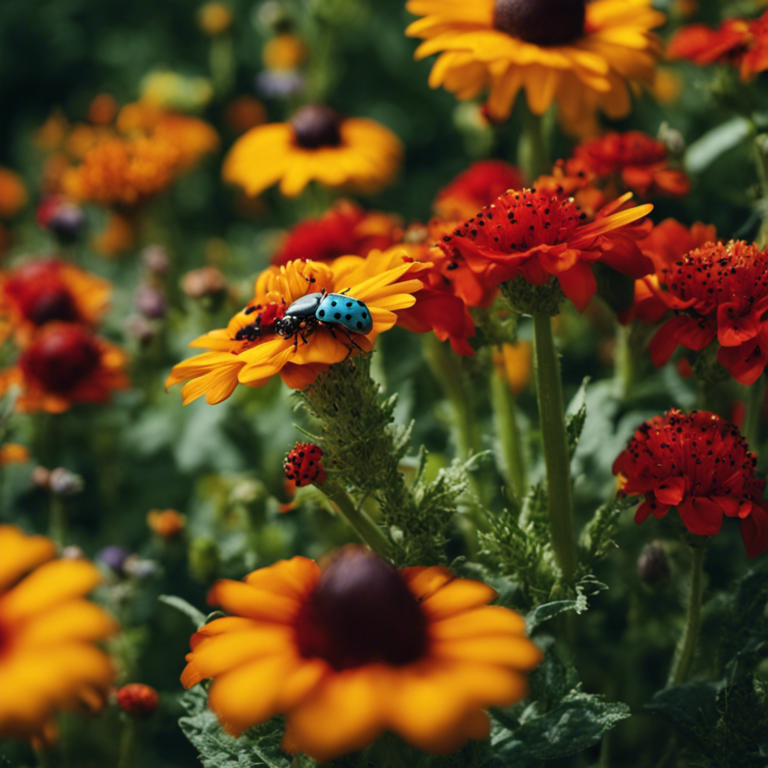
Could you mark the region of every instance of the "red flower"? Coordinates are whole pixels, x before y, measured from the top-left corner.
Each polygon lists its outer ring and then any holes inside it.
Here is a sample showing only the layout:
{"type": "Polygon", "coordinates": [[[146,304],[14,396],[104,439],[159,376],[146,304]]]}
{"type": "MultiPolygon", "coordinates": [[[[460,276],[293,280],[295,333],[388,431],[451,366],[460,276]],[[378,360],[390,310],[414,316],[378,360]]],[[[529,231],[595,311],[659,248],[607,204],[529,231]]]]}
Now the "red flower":
{"type": "Polygon", "coordinates": [[[124,711],[137,717],[147,717],[154,713],[157,709],[159,704],[159,696],[156,690],[147,685],[138,683],[132,683],[124,686],[117,691],[116,698],[118,706],[124,711]]]}
{"type": "Polygon", "coordinates": [[[700,24],[688,26],[679,31],[671,41],[668,48],[669,57],[687,59],[701,66],[717,63],[727,63],[739,69],[741,78],[745,82],[750,80],[758,73],[768,69],[768,11],[756,20],[728,19],[716,30],[700,24]]]}
{"type": "Polygon", "coordinates": [[[768,251],[760,251],[757,246],[740,241],[732,241],[727,244],[709,243],[690,252],[666,271],[665,282],[667,292],[659,294],[670,308],[678,313],[660,328],[650,344],[651,360],[658,366],[665,365],[679,344],[694,351],[702,350],[716,338],[720,346],[717,355],[719,361],[741,384],[750,385],[759,378],[768,362],[768,323],[761,318],[768,308],[768,251]]]}
{"type": "Polygon", "coordinates": [[[636,432],[625,451],[617,458],[612,471],[627,478],[622,490],[624,495],[643,494],[646,499],[636,511],[635,521],[642,524],[651,514],[660,519],[673,507],[677,509],[686,528],[697,536],[714,536],[722,527],[723,515],[740,519],[741,533],[749,558],[761,554],[768,546],[768,512],[761,496],[766,482],[754,477],[756,458],[737,428],[713,413],[695,411],[687,415],[673,409],[644,423],[636,432]]]}
{"type": "Polygon", "coordinates": [[[285,476],[297,487],[301,487],[315,483],[325,483],[326,476],[321,461],[322,451],[317,445],[297,442],[295,447],[288,453],[284,466],[285,476]]]}
{"type": "Polygon", "coordinates": [[[566,295],[581,312],[596,292],[597,284],[590,264],[599,261],[635,279],[651,273],[653,263],[639,251],[635,241],[640,233],[632,225],[653,209],[648,205],[619,210],[631,196],[624,196],[600,211],[594,222],[586,222],[586,215],[571,201],[528,189],[506,193],[443,239],[440,246],[446,255],[459,264],[461,260],[486,284],[493,286],[520,276],[534,285],[545,285],[553,275],[557,279],[566,295]]]}
{"type": "Polygon", "coordinates": [[[524,185],[522,174],[516,167],[500,160],[483,160],[473,164],[440,191],[434,202],[433,207],[438,216],[447,221],[463,221],[507,191],[521,189],[524,185]]]}
{"type": "Polygon", "coordinates": [[[621,316],[621,322],[627,322],[634,317],[646,323],[659,323],[670,309],[660,294],[666,278],[667,271],[687,253],[717,239],[716,227],[697,222],[690,229],[671,218],[663,221],[652,229],[648,236],[638,241],[638,245],[643,253],[654,262],[654,273],[637,280],[635,284],[635,302],[633,308],[621,316]]]}
{"type": "Polygon", "coordinates": [[[665,144],[640,131],[632,131],[623,134],[613,133],[584,142],[575,149],[573,158],[565,163],[568,176],[577,176],[581,173],[598,178],[620,180],[623,189],[634,191],[642,196],[665,194],[676,197],[684,196],[689,192],[690,184],[685,172],[668,168],[668,151],[665,144]]]}
{"type": "Polygon", "coordinates": [[[367,212],[351,201],[340,201],[318,219],[308,219],[295,226],[287,236],[280,249],[272,259],[272,264],[281,265],[293,260],[329,261],[344,255],[366,256],[373,249],[384,250],[398,241],[401,229],[399,220],[385,213],[367,212]]]}

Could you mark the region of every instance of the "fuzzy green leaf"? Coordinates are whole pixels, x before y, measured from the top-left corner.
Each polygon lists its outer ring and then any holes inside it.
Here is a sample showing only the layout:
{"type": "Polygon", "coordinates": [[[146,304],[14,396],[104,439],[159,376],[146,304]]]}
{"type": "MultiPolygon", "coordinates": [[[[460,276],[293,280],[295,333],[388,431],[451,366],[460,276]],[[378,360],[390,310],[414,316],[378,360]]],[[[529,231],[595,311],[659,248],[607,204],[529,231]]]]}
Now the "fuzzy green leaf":
{"type": "Polygon", "coordinates": [[[567,410],[566,419],[566,430],[568,446],[571,457],[573,456],[578,445],[587,417],[586,394],[586,389],[591,377],[585,377],[577,393],[569,405],[567,410]]]}
{"type": "Polygon", "coordinates": [[[716,702],[717,696],[717,685],[710,683],[690,683],[664,689],[656,693],[650,703],[646,704],[645,708],[665,718],[669,723],[686,732],[689,737],[702,738],[714,728],[717,720],[716,702]]]}

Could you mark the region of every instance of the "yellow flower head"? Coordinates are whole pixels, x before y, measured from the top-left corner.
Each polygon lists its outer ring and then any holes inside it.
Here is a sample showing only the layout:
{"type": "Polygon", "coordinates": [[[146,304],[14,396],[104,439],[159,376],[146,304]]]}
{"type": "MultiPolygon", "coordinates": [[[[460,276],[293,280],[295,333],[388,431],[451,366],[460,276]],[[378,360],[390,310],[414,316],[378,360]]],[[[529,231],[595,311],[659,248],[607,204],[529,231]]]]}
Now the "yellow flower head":
{"type": "Polygon", "coordinates": [[[287,123],[276,123],[259,126],[247,132],[234,144],[224,161],[223,176],[226,181],[241,186],[248,195],[256,195],[279,181],[281,194],[291,197],[297,196],[312,179],[327,187],[348,187],[365,192],[375,192],[392,182],[401,162],[403,151],[400,141],[391,131],[373,120],[358,118],[343,118],[329,107],[315,104],[300,108],[287,123]]]}
{"type": "Polygon", "coordinates": [[[424,264],[404,263],[390,268],[391,256],[375,252],[365,259],[353,256],[344,257],[331,264],[308,261],[292,261],[285,265],[269,267],[257,280],[254,297],[243,310],[233,317],[226,328],[215,330],[193,341],[190,346],[210,350],[176,365],[166,381],[166,387],[189,380],[182,390],[185,405],[205,394],[208,404],[216,404],[228,398],[239,382],[254,387],[264,386],[274,375],[279,375],[290,388],[303,389],[313,382],[318,373],[360,351],[370,351],[378,335],[394,326],[398,319],[397,312],[416,304],[414,293],[422,289],[422,282],[405,277],[424,268],[424,264]],[[351,301],[362,301],[373,323],[367,332],[346,332],[337,325],[311,322],[286,336],[279,333],[280,323],[293,302],[310,294],[344,294],[351,301]]]}
{"type": "Polygon", "coordinates": [[[524,89],[531,111],[541,116],[555,100],[563,123],[582,123],[599,108],[613,119],[627,114],[631,108],[628,86],[638,82],[652,83],[661,45],[650,30],[664,22],[664,15],[652,9],[652,0],[478,0],[468,3],[455,0],[408,0],[406,7],[411,13],[423,17],[411,24],[405,34],[425,40],[415,52],[418,59],[439,53],[428,82],[433,87],[443,86],[461,99],[473,99],[488,87],[487,114],[495,121],[508,118],[519,90],[524,89]]]}
{"type": "Polygon", "coordinates": [[[487,738],[490,730],[486,707],[510,705],[526,695],[524,672],[541,662],[542,652],[525,636],[525,621],[510,609],[488,606],[496,592],[482,582],[456,578],[443,567],[414,567],[399,571],[360,547],[343,548],[322,570],[313,560],[297,557],[248,574],[244,582],[218,581],[208,599],[233,615],[207,624],[193,636],[182,681],[187,688],[206,678],[214,678],[209,691],[209,705],[227,731],[237,736],[250,727],[284,713],[287,725],[282,747],[291,752],[304,752],[323,762],[367,745],[388,729],[424,751],[443,754],[455,751],[469,738],[487,738]]]}
{"type": "Polygon", "coordinates": [[[56,548],[52,541],[40,536],[28,536],[13,526],[0,526],[0,691],[0,738],[16,738],[46,742],[55,738],[54,712],[77,710],[84,704],[95,710],[102,706],[114,675],[114,669],[107,655],[94,644],[106,638],[117,630],[117,625],[104,611],[83,598],[101,581],[100,574],[92,564],[84,560],[55,560],[56,548]]]}

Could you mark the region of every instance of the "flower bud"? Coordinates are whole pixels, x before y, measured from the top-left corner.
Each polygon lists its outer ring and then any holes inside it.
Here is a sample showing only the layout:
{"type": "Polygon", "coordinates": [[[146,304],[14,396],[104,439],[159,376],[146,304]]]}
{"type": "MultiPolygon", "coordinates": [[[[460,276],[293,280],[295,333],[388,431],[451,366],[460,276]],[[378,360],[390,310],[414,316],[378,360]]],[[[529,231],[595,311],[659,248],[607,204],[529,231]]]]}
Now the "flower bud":
{"type": "Polygon", "coordinates": [[[42,466],[38,466],[33,469],[30,479],[33,485],[44,490],[50,490],[50,470],[42,466]]]}
{"type": "Polygon", "coordinates": [[[82,208],[74,203],[58,195],[54,195],[43,200],[38,207],[36,215],[38,226],[51,232],[62,245],[68,245],[77,241],[82,234],[86,222],[85,215],[82,208]]]}
{"type": "Polygon", "coordinates": [[[85,555],[83,551],[79,546],[75,545],[70,545],[63,548],[61,552],[61,558],[68,560],[77,560],[84,559],[85,555]]]}
{"type": "Polygon", "coordinates": [[[50,472],[49,483],[50,492],[62,496],[73,496],[81,493],[84,488],[84,481],[82,477],[62,467],[58,467],[50,472]]]}
{"type": "Polygon", "coordinates": [[[644,547],[638,559],[637,565],[639,578],[645,583],[652,587],[657,585],[669,578],[670,572],[668,560],[666,552],[660,542],[654,541],[644,547]]]}
{"type": "Polygon", "coordinates": [[[170,539],[176,537],[184,530],[186,523],[186,517],[175,510],[169,509],[165,510],[151,510],[147,516],[147,523],[151,530],[163,539],[170,539]]]}
{"type": "Polygon", "coordinates": [[[123,569],[126,575],[139,579],[142,579],[151,576],[157,572],[157,565],[155,561],[147,559],[142,559],[132,553],[124,562],[123,569]]]}
{"type": "Polygon", "coordinates": [[[219,297],[223,295],[227,287],[225,278],[223,274],[218,268],[212,266],[208,266],[200,269],[190,271],[185,274],[182,279],[181,284],[182,291],[190,298],[198,300],[205,298],[219,297]]]}
{"type": "Polygon", "coordinates": [[[117,691],[116,697],[118,706],[124,711],[131,715],[141,718],[145,718],[151,715],[157,710],[159,703],[159,696],[156,690],[147,685],[138,683],[132,683],[124,686],[117,691]]]}
{"type": "Polygon", "coordinates": [[[141,253],[141,259],[145,268],[154,275],[161,277],[166,275],[170,268],[170,259],[166,249],[158,245],[150,245],[143,249],[141,253]]]}
{"type": "Polygon", "coordinates": [[[134,306],[145,318],[152,319],[157,319],[165,317],[167,310],[167,305],[165,296],[162,290],[155,286],[147,283],[139,286],[134,295],[134,306]]]}
{"type": "Polygon", "coordinates": [[[118,574],[123,574],[125,564],[131,553],[126,548],[116,545],[111,545],[100,550],[96,557],[97,562],[102,563],[113,571],[118,574]]]}

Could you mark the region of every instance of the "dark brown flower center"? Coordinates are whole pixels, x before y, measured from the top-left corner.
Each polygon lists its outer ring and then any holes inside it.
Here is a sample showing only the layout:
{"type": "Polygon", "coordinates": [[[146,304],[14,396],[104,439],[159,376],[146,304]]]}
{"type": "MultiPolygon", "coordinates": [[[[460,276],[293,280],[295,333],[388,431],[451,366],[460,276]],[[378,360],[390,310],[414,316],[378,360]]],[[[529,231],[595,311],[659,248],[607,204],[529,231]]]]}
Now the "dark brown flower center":
{"type": "Polygon", "coordinates": [[[294,130],[297,144],[306,149],[315,149],[321,147],[335,147],[341,143],[341,136],[340,132],[341,116],[331,108],[320,104],[312,104],[300,108],[290,120],[290,124],[294,130]]]}
{"type": "Polygon", "coordinates": [[[373,554],[361,548],[348,548],[325,570],[315,590],[300,612],[296,625],[298,645],[303,656],[325,658],[337,671],[373,663],[383,663],[396,666],[412,663],[423,655],[427,644],[427,622],[418,602],[408,588],[397,570],[373,554]]]}
{"type": "Polygon", "coordinates": [[[585,23],[585,0],[495,0],[493,24],[496,29],[530,43],[542,46],[565,45],[583,36],[585,23]]]}
{"type": "Polygon", "coordinates": [[[101,357],[101,353],[93,336],[86,330],[78,326],[63,325],[52,329],[39,338],[24,352],[19,361],[19,365],[26,374],[37,381],[48,391],[62,394],[71,390],[86,378],[98,367],[101,357]]]}

